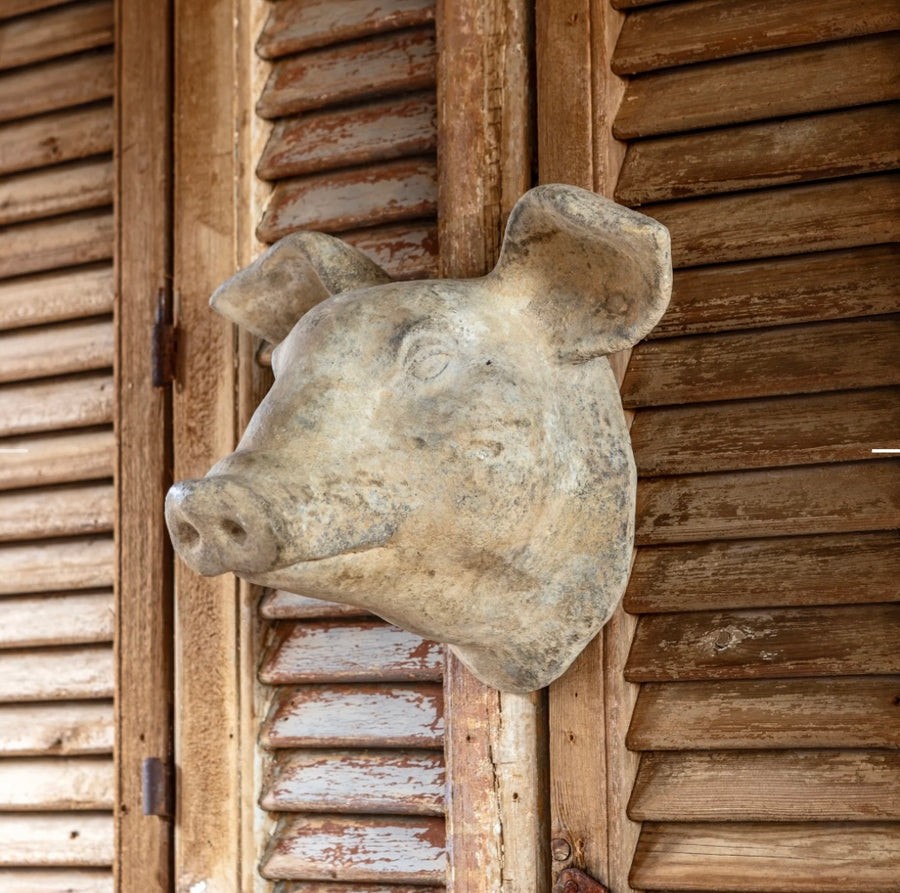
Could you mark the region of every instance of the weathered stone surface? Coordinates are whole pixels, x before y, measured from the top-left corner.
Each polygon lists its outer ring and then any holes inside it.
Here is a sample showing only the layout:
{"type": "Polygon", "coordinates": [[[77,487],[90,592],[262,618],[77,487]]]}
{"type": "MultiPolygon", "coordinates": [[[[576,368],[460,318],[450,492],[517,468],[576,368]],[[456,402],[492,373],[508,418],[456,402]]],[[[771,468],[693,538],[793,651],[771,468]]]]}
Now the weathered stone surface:
{"type": "Polygon", "coordinates": [[[611,615],[625,587],[633,543],[635,470],[618,390],[605,355],[631,345],[648,333],[666,310],[671,284],[668,232],[657,222],[573,186],[542,186],[527,193],[512,212],[499,262],[486,278],[389,283],[381,270],[335,239],[312,233],[292,234],[216,291],[215,309],[279,343],[272,357],[276,382],[254,416],[236,451],[216,465],[204,479],[176,483],[167,498],[167,519],[175,546],[187,563],[204,575],[232,571],[255,582],[315,597],[358,604],[398,625],[449,644],[482,680],[506,691],[530,691],[560,675],[611,615]]]}

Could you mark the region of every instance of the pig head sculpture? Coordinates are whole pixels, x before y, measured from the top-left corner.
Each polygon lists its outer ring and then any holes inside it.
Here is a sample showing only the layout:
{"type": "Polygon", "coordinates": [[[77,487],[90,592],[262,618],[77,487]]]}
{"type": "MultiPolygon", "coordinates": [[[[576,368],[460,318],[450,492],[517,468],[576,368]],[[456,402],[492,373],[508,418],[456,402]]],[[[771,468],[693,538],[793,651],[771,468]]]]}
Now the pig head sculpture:
{"type": "Polygon", "coordinates": [[[324,599],[353,603],[418,634],[447,643],[481,680],[502,690],[525,693],[559,677],[611,615],[624,591],[632,555],[636,474],[618,388],[605,355],[631,346],[650,331],[667,307],[672,284],[668,232],[649,218],[575,187],[549,185],[530,190],[513,209],[495,270],[479,279],[395,282],[353,248],[322,233],[297,233],[283,239],[217,291],[211,302],[218,311],[273,343],[274,385],[254,415],[237,449],[200,479],[176,483],[167,496],[166,517],[176,550],[193,569],[206,576],[230,571],[255,583],[324,599]]]}

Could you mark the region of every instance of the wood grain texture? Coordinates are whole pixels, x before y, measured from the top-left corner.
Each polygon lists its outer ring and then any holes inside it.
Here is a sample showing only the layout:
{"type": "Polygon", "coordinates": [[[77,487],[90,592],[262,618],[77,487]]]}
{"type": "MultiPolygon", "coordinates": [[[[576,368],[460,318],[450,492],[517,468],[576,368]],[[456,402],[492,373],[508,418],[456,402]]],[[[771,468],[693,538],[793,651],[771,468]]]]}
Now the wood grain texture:
{"type": "Polygon", "coordinates": [[[815,44],[900,28],[900,13],[890,0],[831,0],[797,3],[786,6],[758,0],[736,4],[727,0],[700,0],[683,4],[664,4],[653,9],[636,11],[628,16],[617,44],[612,66],[617,73],[630,75],[653,70],[754,53],[815,44]]]}
{"type": "Polygon", "coordinates": [[[53,757],[48,758],[0,760],[0,810],[5,811],[55,811],[112,810],[114,798],[114,780],[113,761],[108,758],[91,758],[53,757]]]}
{"type": "Polygon", "coordinates": [[[886,34],[734,59],[705,63],[642,75],[630,80],[614,126],[614,134],[621,139],[630,139],[675,132],[701,129],[893,100],[900,92],[895,35],[886,34]],[[841,76],[848,69],[854,72],[853,79],[841,76]]]}
{"type": "Polygon", "coordinates": [[[7,436],[22,435],[63,428],[76,428],[108,424],[112,422],[114,393],[112,375],[95,373],[76,377],[10,385],[0,387],[0,435],[7,436]]]}
{"type": "Polygon", "coordinates": [[[895,359],[900,329],[900,315],[889,316],[763,329],[745,332],[713,334],[648,342],[636,346],[622,388],[623,404],[629,408],[695,403],[888,386],[900,383],[900,370],[895,359]]]}
{"type": "Polygon", "coordinates": [[[281,819],[259,869],[265,878],[274,879],[341,880],[411,883],[443,882],[445,871],[444,828],[442,820],[436,817],[385,817],[297,815],[281,819]]]}
{"type": "Polygon", "coordinates": [[[329,750],[289,751],[276,753],[270,777],[264,785],[260,800],[262,808],[274,812],[387,813],[398,814],[443,815],[446,781],[443,756],[436,751],[349,750],[337,751],[329,750]]]}
{"type": "Polygon", "coordinates": [[[445,887],[425,886],[417,884],[413,886],[405,885],[370,883],[361,884],[323,881],[302,881],[298,882],[284,881],[276,884],[274,888],[275,893],[443,893],[445,887]]]}
{"type": "Polygon", "coordinates": [[[895,529],[900,515],[900,461],[862,462],[669,478],[646,479],[638,483],[636,541],[640,545],[712,540],[895,529]]]}
{"type": "Polygon", "coordinates": [[[115,607],[111,591],[89,591],[15,598],[0,598],[0,648],[21,648],[105,642],[112,642],[115,625],[115,607]]]}
{"type": "Polygon", "coordinates": [[[729,264],[718,264],[675,271],[672,299],[664,317],[649,337],[653,339],[688,334],[763,327],[888,313],[900,310],[900,247],[892,244],[787,257],[776,257],[729,264]]]}
{"type": "Polygon", "coordinates": [[[356,247],[380,266],[394,279],[409,279],[432,278],[438,274],[438,245],[437,228],[431,220],[411,225],[404,224],[356,230],[341,233],[341,239],[356,247]]]}
{"type": "Polygon", "coordinates": [[[25,540],[53,537],[95,534],[112,530],[114,517],[114,495],[112,485],[107,483],[62,486],[10,492],[0,494],[0,541],[25,540]]]}
{"type": "Polygon", "coordinates": [[[695,823],[649,824],[644,827],[635,857],[632,879],[634,884],[644,889],[674,889],[723,893],[741,893],[763,889],[772,893],[884,893],[894,892],[900,862],[896,845],[898,826],[894,823],[695,823]]]}
{"type": "Polygon", "coordinates": [[[260,681],[269,685],[282,685],[315,682],[341,681],[345,682],[441,680],[443,666],[443,646],[373,618],[348,622],[333,621],[285,624],[278,632],[275,644],[262,659],[259,674],[260,681]]]}
{"type": "Polygon", "coordinates": [[[257,229],[257,237],[264,242],[272,242],[297,229],[310,229],[327,232],[336,232],[356,228],[432,216],[437,208],[436,164],[430,159],[403,159],[343,171],[322,173],[278,182],[265,213],[257,229]]]}
{"type": "Polygon", "coordinates": [[[436,104],[432,92],[423,92],[345,108],[330,109],[278,120],[273,128],[257,166],[257,174],[264,179],[272,180],[354,165],[376,162],[404,156],[425,154],[436,149],[436,104]]]}
{"type": "Polygon", "coordinates": [[[114,888],[112,871],[100,869],[76,869],[64,868],[58,869],[0,868],[0,888],[21,893],[58,893],[62,890],[68,893],[113,893],[114,888]]]}
{"type": "Polygon", "coordinates": [[[0,12],[0,19],[12,18],[16,16],[23,15],[43,9],[60,5],[69,1],[67,0],[6,0],[0,12]]]}
{"type": "Polygon", "coordinates": [[[900,427],[900,388],[866,390],[660,408],[649,408],[637,413],[631,431],[632,445],[639,473],[645,476],[689,474],[731,470],[824,463],[880,458],[872,449],[894,447],[900,427]]]}
{"type": "Polygon", "coordinates": [[[0,651],[0,702],[10,702],[32,700],[59,700],[111,698],[114,690],[114,669],[112,648],[108,645],[64,647],[45,650],[0,651]]]}
{"type": "Polygon", "coordinates": [[[111,815],[104,813],[46,815],[0,814],[0,866],[64,866],[68,867],[111,866],[113,859],[113,824],[111,815]]]}
{"type": "Polygon", "coordinates": [[[900,537],[894,532],[765,539],[644,548],[638,551],[624,599],[626,609],[634,613],[787,606],[866,603],[900,600],[896,582],[900,573],[900,537]],[[866,587],[859,587],[859,579],[866,579],[866,587]]]}
{"type": "Polygon", "coordinates": [[[0,335],[0,383],[29,380],[76,372],[92,371],[111,367],[113,362],[113,330],[111,318],[101,318],[39,327],[0,335]]]}
{"type": "Polygon", "coordinates": [[[71,589],[87,589],[112,587],[114,574],[114,549],[112,537],[94,537],[90,538],[74,538],[25,544],[0,545],[0,594],[23,594],[71,589]]]}
{"type": "Polygon", "coordinates": [[[313,50],[275,63],[256,108],[257,114],[267,120],[325,106],[387,95],[393,93],[434,87],[436,59],[433,27],[424,27],[371,37],[362,41],[319,50],[313,50]]]}
{"type": "Polygon", "coordinates": [[[325,601],[280,590],[269,590],[261,600],[259,610],[261,617],[268,620],[309,619],[327,619],[343,617],[368,617],[372,615],[366,610],[352,605],[325,601]]]}
{"type": "Polygon", "coordinates": [[[114,474],[116,454],[115,438],[110,428],[71,433],[55,434],[33,437],[7,438],[2,441],[3,461],[0,467],[0,490],[109,478],[114,474]]]}
{"type": "Polygon", "coordinates": [[[814,115],[631,142],[616,189],[616,200],[632,207],[647,203],[848,176],[892,169],[900,165],[900,110],[891,103],[814,115]]]}
{"type": "Polygon", "coordinates": [[[900,696],[900,677],[850,677],[791,680],[755,680],[642,684],[627,738],[628,748],[635,750],[707,750],[813,748],[896,748],[900,742],[900,715],[895,699],[900,696]]]}
{"type": "Polygon", "coordinates": [[[900,752],[881,750],[778,750],[774,751],[668,753],[654,752],[642,754],[640,768],[628,813],[644,821],[861,821],[900,819],[900,752]]]}
{"type": "Polygon", "coordinates": [[[267,19],[257,41],[256,50],[264,59],[274,59],[294,53],[335,43],[363,38],[376,33],[425,24],[434,20],[434,0],[391,0],[376,4],[355,3],[344,0],[286,0],[271,5],[267,19]]]}
{"type": "Polygon", "coordinates": [[[0,753],[3,757],[40,756],[56,755],[70,757],[86,755],[108,755],[113,753],[114,729],[112,701],[97,700],[53,703],[0,704],[0,753]]]}

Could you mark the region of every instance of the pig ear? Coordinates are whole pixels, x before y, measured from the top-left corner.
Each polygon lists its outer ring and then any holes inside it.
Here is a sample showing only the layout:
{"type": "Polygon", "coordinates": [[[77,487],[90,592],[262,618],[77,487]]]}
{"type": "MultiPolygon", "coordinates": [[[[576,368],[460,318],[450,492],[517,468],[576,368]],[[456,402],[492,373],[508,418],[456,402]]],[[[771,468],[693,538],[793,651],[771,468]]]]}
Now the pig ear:
{"type": "Polygon", "coordinates": [[[576,361],[611,353],[634,345],[656,325],[669,303],[672,279],[669,233],[665,227],[652,219],[585,190],[563,185],[546,185],[531,190],[522,197],[511,213],[497,266],[488,277],[488,286],[505,296],[514,295],[525,303],[525,310],[544,329],[560,359],[576,361]]]}
{"type": "Polygon", "coordinates": [[[296,232],[279,240],[254,262],[221,285],[209,300],[215,310],[239,325],[275,344],[283,340],[300,318],[315,305],[334,294],[388,282],[391,278],[378,266],[353,247],[333,237],[318,232],[296,232]]]}

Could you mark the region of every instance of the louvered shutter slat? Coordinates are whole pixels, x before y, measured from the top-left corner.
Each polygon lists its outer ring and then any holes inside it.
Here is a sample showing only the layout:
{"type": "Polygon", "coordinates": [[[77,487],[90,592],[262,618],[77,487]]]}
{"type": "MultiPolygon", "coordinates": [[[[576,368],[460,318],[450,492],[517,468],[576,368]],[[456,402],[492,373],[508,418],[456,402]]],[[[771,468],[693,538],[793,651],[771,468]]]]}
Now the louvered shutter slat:
{"type": "Polygon", "coordinates": [[[0,651],[0,701],[100,699],[112,698],[114,685],[113,658],[111,647],[99,646],[62,647],[47,651],[40,649],[13,651],[0,651]]]}
{"type": "Polygon", "coordinates": [[[0,468],[0,491],[4,490],[112,477],[116,454],[116,445],[113,431],[107,428],[60,434],[9,438],[4,441],[3,448],[8,451],[0,468]]]}
{"type": "Polygon", "coordinates": [[[73,536],[99,533],[112,530],[114,514],[114,492],[112,484],[70,485],[43,489],[32,489],[0,494],[0,542],[62,536],[73,536]]]}
{"type": "Polygon", "coordinates": [[[0,436],[22,435],[62,428],[94,426],[112,422],[114,391],[112,375],[95,373],[75,377],[0,386],[0,436]]]}
{"type": "Polygon", "coordinates": [[[19,866],[28,864],[70,866],[102,866],[111,864],[113,851],[112,816],[88,813],[50,814],[46,815],[0,814],[0,865],[19,866]]]}
{"type": "Polygon", "coordinates": [[[112,810],[114,801],[114,775],[112,759],[82,758],[35,758],[0,760],[0,798],[5,810],[54,811],[112,810]]]}
{"type": "Polygon", "coordinates": [[[269,620],[300,619],[326,619],[351,616],[370,617],[369,612],[357,606],[347,604],[330,602],[279,590],[268,591],[260,603],[260,616],[269,620]]]}
{"type": "Polygon", "coordinates": [[[111,367],[113,360],[113,337],[111,319],[81,321],[29,329],[7,334],[0,334],[0,382],[4,383],[111,367]]]}
{"type": "Polygon", "coordinates": [[[108,871],[84,869],[17,869],[0,867],[0,889],[14,890],[18,893],[57,893],[62,890],[66,893],[114,893],[112,873],[108,871]]]}
{"type": "Polygon", "coordinates": [[[114,734],[113,709],[112,701],[94,700],[90,701],[33,703],[29,704],[0,704],[0,756],[7,757],[54,755],[59,756],[97,755],[112,754],[114,734]]]}

